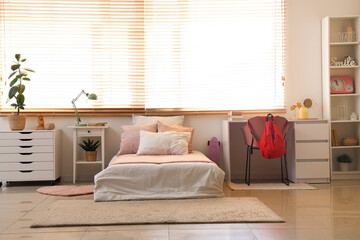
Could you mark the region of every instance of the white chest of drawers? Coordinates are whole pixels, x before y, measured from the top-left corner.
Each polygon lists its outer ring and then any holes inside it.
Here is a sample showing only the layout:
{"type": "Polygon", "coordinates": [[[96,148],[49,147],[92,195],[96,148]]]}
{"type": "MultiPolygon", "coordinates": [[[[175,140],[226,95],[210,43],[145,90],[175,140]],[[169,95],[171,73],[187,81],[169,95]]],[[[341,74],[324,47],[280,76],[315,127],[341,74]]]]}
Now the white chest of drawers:
{"type": "Polygon", "coordinates": [[[330,182],[329,155],[329,127],[327,121],[297,121],[295,124],[295,150],[296,172],[296,182],[321,183],[326,183],[330,182]]]}
{"type": "Polygon", "coordinates": [[[0,182],[5,181],[39,181],[44,180],[53,182],[61,177],[61,130],[24,130],[22,131],[0,131],[0,182]]]}

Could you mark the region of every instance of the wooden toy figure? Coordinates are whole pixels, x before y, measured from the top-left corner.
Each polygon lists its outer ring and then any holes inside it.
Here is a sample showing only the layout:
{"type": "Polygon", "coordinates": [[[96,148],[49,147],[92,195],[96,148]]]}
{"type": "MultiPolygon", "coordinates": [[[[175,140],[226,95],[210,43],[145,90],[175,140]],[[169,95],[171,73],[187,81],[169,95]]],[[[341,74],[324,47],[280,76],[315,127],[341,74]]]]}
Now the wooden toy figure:
{"type": "Polygon", "coordinates": [[[44,122],[44,118],[42,114],[41,113],[38,117],[38,126],[36,126],[35,130],[45,130],[44,122]]]}

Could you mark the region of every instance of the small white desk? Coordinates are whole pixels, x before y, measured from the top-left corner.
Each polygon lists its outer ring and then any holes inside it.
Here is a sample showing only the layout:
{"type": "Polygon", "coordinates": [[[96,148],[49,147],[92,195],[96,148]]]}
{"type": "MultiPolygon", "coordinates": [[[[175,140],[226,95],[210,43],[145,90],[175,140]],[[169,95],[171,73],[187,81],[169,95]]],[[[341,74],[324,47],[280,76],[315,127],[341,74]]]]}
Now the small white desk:
{"type": "MultiPolygon", "coordinates": [[[[328,183],[330,180],[329,149],[329,128],[327,120],[289,120],[289,128],[286,139],[287,143],[287,157],[289,180],[293,182],[297,182],[328,183]]],[[[248,122],[245,120],[223,120],[222,125],[223,165],[227,181],[231,181],[231,179],[244,179],[245,168],[246,150],[242,129],[241,128],[248,122]]],[[[254,156],[252,159],[252,178],[269,179],[280,179],[280,159],[266,159],[261,157],[260,151],[254,151],[254,156]]]]}
{"type": "Polygon", "coordinates": [[[105,130],[109,127],[107,126],[87,126],[83,127],[77,126],[69,126],[68,128],[74,129],[73,130],[73,183],[77,182],[76,181],[76,175],[77,165],[92,164],[101,164],[102,168],[101,169],[102,171],[105,167],[105,130]],[[79,140],[80,140],[85,137],[100,137],[101,147],[100,155],[101,159],[93,162],[89,161],[87,161],[83,158],[79,157],[78,151],[79,145],[78,146],[79,140]]]}

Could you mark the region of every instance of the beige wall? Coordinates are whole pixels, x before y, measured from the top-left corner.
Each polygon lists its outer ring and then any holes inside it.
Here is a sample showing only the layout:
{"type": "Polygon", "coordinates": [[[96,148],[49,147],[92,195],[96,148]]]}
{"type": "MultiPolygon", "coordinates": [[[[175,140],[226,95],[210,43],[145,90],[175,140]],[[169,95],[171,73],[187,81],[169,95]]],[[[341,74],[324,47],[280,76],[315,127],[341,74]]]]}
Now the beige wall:
{"type": "MultiPolygon", "coordinates": [[[[312,97],[317,103],[317,107],[310,112],[310,117],[321,117],[322,108],[321,107],[322,100],[321,89],[321,19],[326,16],[345,15],[355,15],[359,14],[359,0],[288,0],[288,23],[287,30],[288,34],[287,55],[287,77],[286,102],[288,106],[306,97],[312,97]]],[[[194,148],[206,153],[207,149],[207,142],[213,135],[221,139],[221,120],[226,119],[226,116],[186,116],[184,125],[196,128],[194,139],[194,148]]],[[[62,147],[63,151],[62,164],[63,162],[62,171],[63,179],[70,180],[72,175],[72,132],[66,127],[74,124],[76,118],[64,117],[57,118],[45,118],[45,122],[54,122],[57,128],[62,129],[62,147]]],[[[106,145],[106,162],[108,163],[112,156],[118,151],[120,142],[120,135],[119,130],[121,125],[131,123],[131,119],[127,117],[114,117],[106,118],[82,118],[86,122],[98,122],[107,121],[110,128],[107,130],[106,145]]],[[[96,166],[94,169],[83,166],[79,173],[80,179],[91,179],[93,174],[97,171],[96,166]]],[[[7,118],[0,118],[0,130],[8,129],[7,118]]],[[[29,118],[26,128],[31,129],[36,126],[36,118],[29,118]]]]}
{"type": "MultiPolygon", "coordinates": [[[[193,144],[194,149],[199,150],[205,153],[207,152],[207,141],[214,136],[221,138],[221,120],[227,118],[224,116],[190,116],[185,118],[184,125],[194,127],[196,130],[194,135],[193,144]]],[[[76,121],[75,115],[73,118],[67,117],[61,117],[55,118],[45,117],[45,122],[54,122],[57,128],[62,130],[62,179],[67,180],[72,180],[72,129],[68,129],[67,126],[75,125],[76,121]]],[[[82,122],[108,122],[109,127],[106,131],[106,165],[108,164],[112,157],[116,154],[119,149],[120,143],[120,126],[126,124],[131,124],[131,117],[119,117],[93,118],[83,117],[82,122]]],[[[98,171],[99,167],[97,166],[80,166],[78,173],[79,179],[87,180],[91,180],[93,175],[98,171]]],[[[37,118],[28,118],[26,126],[27,129],[33,129],[37,124],[37,118]]],[[[0,118],[0,130],[8,130],[8,123],[6,118],[0,118]]]]}
{"type": "Polygon", "coordinates": [[[304,98],[309,97],[313,98],[317,103],[315,109],[310,110],[310,117],[322,117],[322,95],[321,72],[321,19],[326,16],[359,15],[359,0],[288,0],[287,29],[287,68],[286,79],[287,77],[286,102],[289,106],[304,98]]]}

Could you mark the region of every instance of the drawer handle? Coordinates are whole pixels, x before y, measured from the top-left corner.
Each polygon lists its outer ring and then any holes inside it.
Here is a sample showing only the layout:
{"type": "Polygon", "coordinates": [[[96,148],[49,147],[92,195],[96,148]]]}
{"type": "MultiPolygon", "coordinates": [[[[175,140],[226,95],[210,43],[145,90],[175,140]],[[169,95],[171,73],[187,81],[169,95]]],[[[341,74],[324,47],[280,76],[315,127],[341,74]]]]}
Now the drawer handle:
{"type": "Polygon", "coordinates": [[[34,146],[18,146],[21,148],[32,148],[34,146]]]}
{"type": "Polygon", "coordinates": [[[28,161],[30,162],[19,162],[22,164],[30,164],[34,162],[32,161],[28,161]]]}
{"type": "Polygon", "coordinates": [[[21,155],[32,155],[34,153],[18,153],[21,155]]]}
{"type": "Polygon", "coordinates": [[[25,173],[30,173],[34,171],[32,170],[21,170],[18,172],[25,173]]]}
{"type": "Polygon", "coordinates": [[[34,139],[18,139],[21,141],[32,141],[34,139]]]}
{"type": "Polygon", "coordinates": [[[90,133],[90,130],[88,130],[88,133],[90,133]]]}
{"type": "Polygon", "coordinates": [[[20,132],[20,134],[31,134],[33,132],[20,132]]]}

